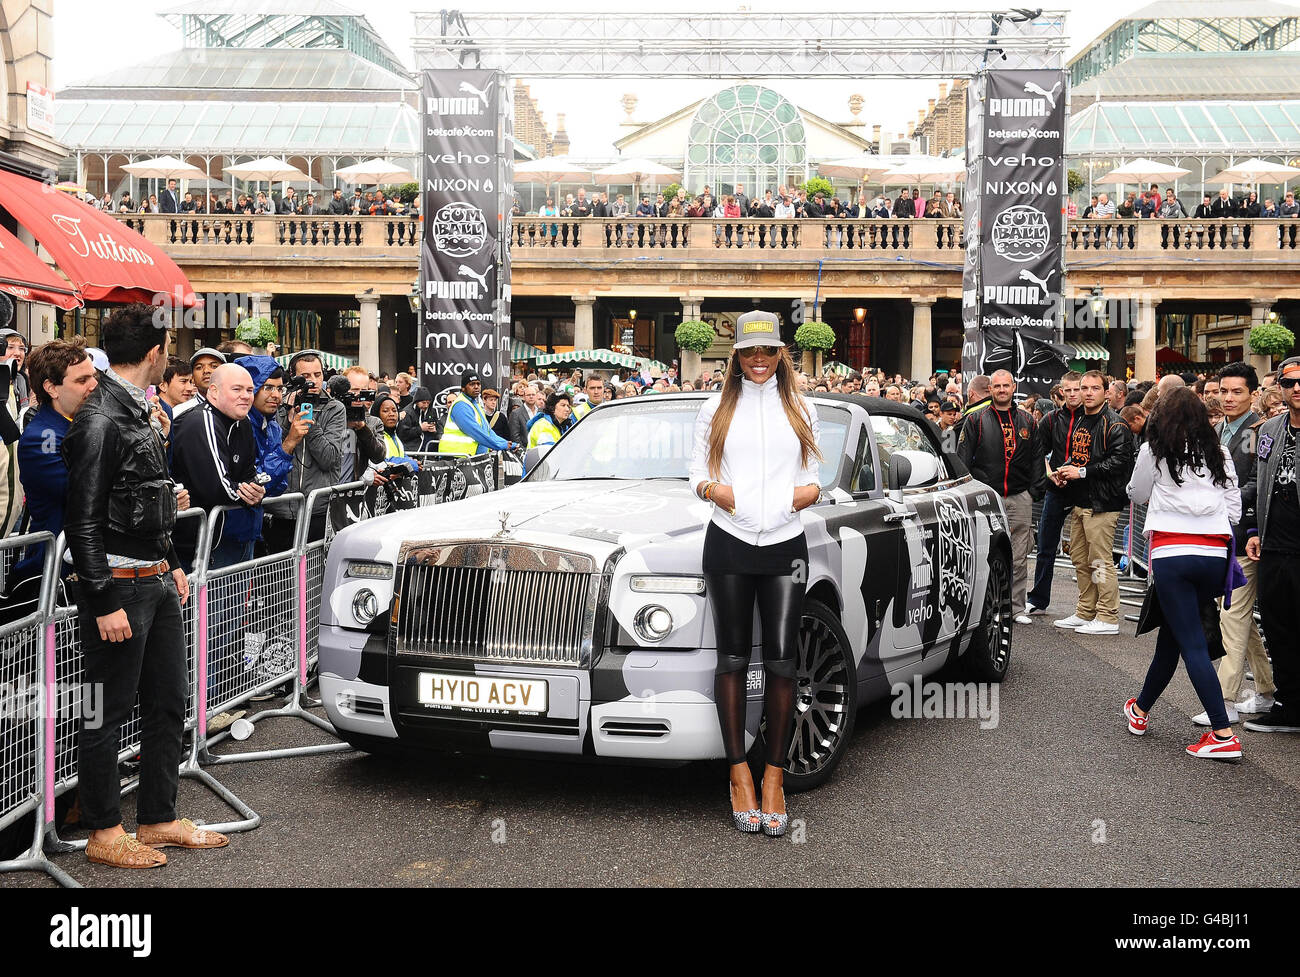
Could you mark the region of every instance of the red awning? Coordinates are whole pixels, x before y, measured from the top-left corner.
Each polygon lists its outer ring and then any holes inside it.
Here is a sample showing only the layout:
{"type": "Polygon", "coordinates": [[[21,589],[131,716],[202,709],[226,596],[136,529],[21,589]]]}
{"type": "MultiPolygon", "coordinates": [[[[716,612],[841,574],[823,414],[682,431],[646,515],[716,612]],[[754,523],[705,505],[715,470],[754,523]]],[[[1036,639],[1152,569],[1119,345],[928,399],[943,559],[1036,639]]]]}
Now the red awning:
{"type": "Polygon", "coordinates": [[[0,226],[0,290],[26,301],[52,304],[64,309],[80,307],[82,303],[73,287],[58,275],[14,235],[0,226]]]}
{"type": "Polygon", "coordinates": [[[145,238],[108,215],[47,184],[0,169],[0,205],[25,227],[47,251],[86,301],[155,303],[155,296],[163,294],[187,307],[196,303],[192,287],[175,262],[145,238]]]}

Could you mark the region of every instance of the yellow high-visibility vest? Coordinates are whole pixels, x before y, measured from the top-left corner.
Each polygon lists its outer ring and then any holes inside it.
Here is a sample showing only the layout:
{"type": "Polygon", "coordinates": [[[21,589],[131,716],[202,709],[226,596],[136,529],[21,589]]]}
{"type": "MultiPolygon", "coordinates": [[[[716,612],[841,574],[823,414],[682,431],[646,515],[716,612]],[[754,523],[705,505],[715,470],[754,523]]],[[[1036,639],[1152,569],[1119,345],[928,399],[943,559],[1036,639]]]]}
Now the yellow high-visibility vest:
{"type": "Polygon", "coordinates": [[[543,415],[541,419],[534,422],[529,430],[528,449],[555,444],[560,440],[562,435],[560,430],[548,415],[543,415]]]}
{"type": "Polygon", "coordinates": [[[474,455],[478,453],[479,444],[474,438],[462,431],[453,419],[451,412],[456,403],[464,402],[470,405],[480,423],[486,426],[486,418],[478,404],[461,392],[449,406],[443,434],[438,447],[438,452],[468,455],[474,455]]]}

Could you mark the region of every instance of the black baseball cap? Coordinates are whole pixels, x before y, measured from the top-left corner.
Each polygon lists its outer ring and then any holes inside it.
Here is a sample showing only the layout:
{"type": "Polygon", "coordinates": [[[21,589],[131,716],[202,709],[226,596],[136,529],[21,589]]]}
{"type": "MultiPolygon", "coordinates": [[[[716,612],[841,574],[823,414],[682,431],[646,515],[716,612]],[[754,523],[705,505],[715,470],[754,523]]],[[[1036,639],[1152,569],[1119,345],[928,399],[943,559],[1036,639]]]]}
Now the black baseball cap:
{"type": "Polygon", "coordinates": [[[952,411],[961,412],[961,405],[955,400],[950,399],[943,402],[941,406],[941,411],[945,412],[952,411]]]}
{"type": "Polygon", "coordinates": [[[462,387],[472,383],[482,383],[480,378],[477,374],[471,373],[463,376],[462,379],[462,387]]]}

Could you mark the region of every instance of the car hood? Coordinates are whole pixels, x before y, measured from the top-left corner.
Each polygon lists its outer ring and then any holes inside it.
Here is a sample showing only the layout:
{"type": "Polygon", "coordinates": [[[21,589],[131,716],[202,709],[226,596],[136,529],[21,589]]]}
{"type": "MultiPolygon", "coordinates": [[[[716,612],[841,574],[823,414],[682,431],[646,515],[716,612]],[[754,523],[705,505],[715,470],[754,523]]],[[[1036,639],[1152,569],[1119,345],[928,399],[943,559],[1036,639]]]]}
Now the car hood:
{"type": "Polygon", "coordinates": [[[487,539],[502,530],[501,515],[506,513],[506,526],[511,538],[556,544],[555,536],[572,536],[569,547],[592,552],[608,552],[608,546],[583,546],[582,539],[631,548],[645,541],[703,533],[713,508],[695,496],[684,479],[649,480],[602,479],[526,482],[463,500],[402,511],[366,521],[344,531],[354,548],[359,534],[374,540],[487,539]]]}

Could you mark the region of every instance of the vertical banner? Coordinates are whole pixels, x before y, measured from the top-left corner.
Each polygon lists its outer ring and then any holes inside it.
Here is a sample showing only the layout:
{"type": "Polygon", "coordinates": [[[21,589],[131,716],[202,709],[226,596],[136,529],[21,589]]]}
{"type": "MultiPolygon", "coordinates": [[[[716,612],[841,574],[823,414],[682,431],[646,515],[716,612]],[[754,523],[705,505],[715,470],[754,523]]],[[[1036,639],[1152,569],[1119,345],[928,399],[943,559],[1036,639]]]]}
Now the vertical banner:
{"type": "Polygon", "coordinates": [[[512,176],[510,133],[502,120],[510,102],[503,73],[490,70],[451,69],[422,72],[422,106],[424,165],[422,200],[424,227],[420,263],[420,383],[435,394],[460,385],[461,374],[476,373],[487,387],[501,384],[500,371],[508,351],[509,298],[508,207],[502,207],[512,176]]]}
{"type": "Polygon", "coordinates": [[[963,394],[971,378],[980,372],[982,345],[979,292],[979,247],[981,239],[981,221],[980,198],[984,137],[983,118],[986,72],[973,76],[967,88],[966,127],[966,176],[963,197],[963,215],[964,251],[961,310],[963,330],[962,362],[963,394]]]}
{"type": "MultiPolygon", "coordinates": [[[[982,72],[972,90],[971,105],[976,101],[975,88],[983,89],[977,130],[968,129],[968,159],[975,159],[978,198],[966,212],[978,211],[977,242],[968,241],[965,289],[969,288],[971,247],[976,249],[975,288],[978,372],[988,374],[1004,368],[1015,375],[1020,393],[1046,394],[1067,370],[1067,351],[1056,343],[1064,312],[1064,212],[1067,190],[1064,150],[1067,74],[1058,70],[999,70],[982,72]]],[[[963,294],[964,317],[970,296],[963,294]]]]}

